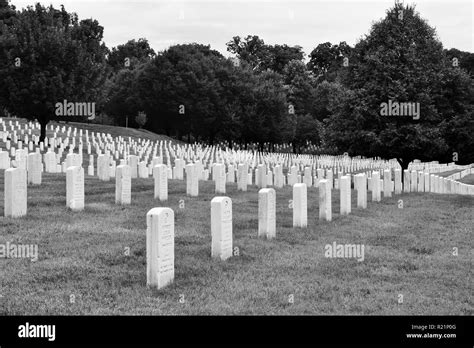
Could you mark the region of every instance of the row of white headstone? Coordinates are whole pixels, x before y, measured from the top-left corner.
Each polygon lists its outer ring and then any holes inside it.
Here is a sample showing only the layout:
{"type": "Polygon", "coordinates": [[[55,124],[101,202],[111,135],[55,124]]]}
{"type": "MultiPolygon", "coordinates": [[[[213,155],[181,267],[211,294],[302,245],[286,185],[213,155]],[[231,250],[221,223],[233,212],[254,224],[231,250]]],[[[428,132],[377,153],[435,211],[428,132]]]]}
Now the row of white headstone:
{"type": "MultiPolygon", "coordinates": [[[[145,148],[150,144],[149,140],[140,139],[136,141],[129,139],[130,146],[139,146],[133,149],[138,151],[139,155],[128,155],[126,160],[120,160],[120,165],[129,164],[132,178],[147,178],[153,171],[154,164],[163,163],[162,148],[163,144],[168,170],[168,178],[182,180],[184,169],[190,179],[187,189],[188,195],[197,196],[199,191],[197,181],[209,179],[209,171],[213,171],[215,164],[206,169],[199,158],[210,160],[218,157],[225,162],[224,167],[225,182],[231,182],[235,182],[236,172],[232,160],[244,158],[249,161],[244,169],[241,164],[237,164],[237,180],[239,189],[246,190],[245,179],[248,184],[252,184],[252,168],[255,168],[255,180],[258,187],[273,186],[277,188],[303,182],[310,186],[318,187],[319,181],[325,176],[319,173],[325,171],[324,167],[328,167],[325,178],[337,189],[343,168],[354,168],[367,167],[374,168],[374,162],[366,159],[359,159],[355,161],[349,157],[327,156],[291,156],[287,154],[251,154],[243,152],[230,153],[218,151],[212,148],[197,146],[173,146],[166,142],[160,142],[160,156],[153,158],[152,162],[147,166],[146,161],[140,161],[141,156],[152,153],[145,148]],[[197,156],[198,160],[194,163],[186,164],[185,160],[175,156],[182,155],[188,159],[197,156]],[[286,178],[283,174],[283,163],[289,164],[293,163],[286,178]],[[334,182],[331,166],[335,167],[335,173],[338,177],[334,182]],[[174,156],[175,167],[171,168],[170,158],[174,156]],[[196,178],[192,173],[197,170],[198,179],[192,182],[196,178]],[[191,168],[192,164],[198,167],[191,168]],[[244,177],[245,172],[249,173],[244,177]]],[[[71,165],[82,166],[82,143],[80,143],[79,154],[70,153],[66,155],[65,161],[59,164],[61,153],[56,154],[52,150],[57,140],[53,138],[45,143],[51,143],[52,147],[44,155],[44,165],[46,173],[65,172],[71,165]]],[[[116,174],[116,163],[109,154],[107,150],[105,154],[99,153],[97,161],[98,166],[97,173],[100,180],[107,181],[116,174]]],[[[92,131],[92,145],[99,151],[107,148],[107,144],[116,140],[108,134],[97,133],[97,140],[92,131]]],[[[30,158],[38,154],[28,154],[22,147],[21,140],[15,139],[18,143],[19,148],[15,154],[16,167],[22,167],[30,158]]],[[[28,165],[28,183],[41,184],[41,175],[37,165],[28,165]]],[[[62,146],[67,146],[72,132],[73,137],[71,141],[74,147],[77,129],[56,126],[55,132],[61,131],[66,133],[67,138],[59,141],[62,146]]],[[[454,163],[447,167],[433,162],[427,164],[419,163],[412,164],[412,168],[425,166],[428,170],[444,168],[454,168],[454,163]]],[[[0,167],[9,168],[10,166],[8,154],[0,151],[0,167]]],[[[88,170],[88,175],[94,175],[94,157],[90,155],[88,170]]],[[[225,194],[225,183],[216,183],[216,192],[225,194]]],[[[38,124],[29,123],[25,128],[30,135],[32,129],[39,129],[38,124]]],[[[418,187],[405,186],[405,192],[420,191],[418,187]]],[[[467,187],[455,184],[459,192],[470,191],[467,187]]],[[[387,165],[391,166],[389,161],[381,164],[382,170],[387,165]]],[[[119,145],[125,141],[122,137],[118,137],[119,145]]],[[[387,187],[383,185],[385,194],[390,194],[387,187]]],[[[17,121],[16,127],[25,133],[17,121]]],[[[395,191],[400,187],[395,179],[395,191]]],[[[88,142],[88,131],[85,130],[86,142],[88,142]]],[[[82,128],[78,135],[82,138],[82,128]]],[[[156,142],[153,154],[156,153],[156,142]]],[[[10,128],[14,128],[10,120],[10,128]]],[[[89,153],[90,144],[87,144],[89,153]]],[[[113,144],[112,150],[116,149],[113,144]]]]}
{"type": "MultiPolygon", "coordinates": [[[[393,182],[391,178],[391,170],[383,170],[383,179],[380,179],[380,171],[373,171],[369,176],[363,173],[353,176],[348,174],[333,181],[332,171],[328,170],[324,179],[324,170],[318,169],[318,175],[322,176],[314,178],[321,195],[329,190],[328,196],[336,183],[341,192],[341,213],[350,213],[350,207],[343,203],[350,202],[350,191],[352,179],[354,177],[354,187],[358,192],[358,206],[365,207],[367,198],[367,189],[372,192],[372,201],[380,201],[382,190],[385,197],[391,197],[393,193],[398,194],[402,192],[401,170],[395,168],[393,182]]],[[[5,217],[18,217],[26,215],[27,193],[27,184],[41,184],[41,173],[39,169],[39,156],[35,152],[29,155],[28,167],[10,168],[5,171],[5,217]]],[[[452,178],[446,178],[423,172],[404,170],[403,192],[425,192],[455,194],[474,195],[474,185],[469,185],[456,181],[452,178]]],[[[84,171],[82,166],[74,165],[74,155],[66,172],[66,206],[76,211],[84,210],[84,171]]],[[[115,170],[116,189],[115,200],[117,204],[131,204],[131,167],[126,164],[120,164],[115,170]]],[[[168,190],[169,168],[163,164],[158,164],[153,167],[154,187],[154,197],[165,202],[168,198],[168,190]]],[[[199,193],[199,179],[198,166],[189,163],[186,167],[186,194],[195,198],[199,193]]],[[[226,194],[227,179],[224,164],[216,164],[213,168],[213,175],[215,182],[215,194],[226,194]]],[[[247,185],[251,178],[251,173],[247,173],[247,165],[242,163],[239,167],[238,176],[238,190],[247,191],[247,185]]],[[[328,206],[319,213],[330,220],[331,210],[328,206]]],[[[260,175],[259,187],[266,188],[265,176],[260,175]]],[[[474,167],[463,171],[463,176],[474,172],[474,167]]],[[[303,179],[305,187],[309,187],[308,180],[303,179]]],[[[289,173],[290,178],[294,173],[289,173]]],[[[325,203],[320,206],[325,208],[325,203]]]]}

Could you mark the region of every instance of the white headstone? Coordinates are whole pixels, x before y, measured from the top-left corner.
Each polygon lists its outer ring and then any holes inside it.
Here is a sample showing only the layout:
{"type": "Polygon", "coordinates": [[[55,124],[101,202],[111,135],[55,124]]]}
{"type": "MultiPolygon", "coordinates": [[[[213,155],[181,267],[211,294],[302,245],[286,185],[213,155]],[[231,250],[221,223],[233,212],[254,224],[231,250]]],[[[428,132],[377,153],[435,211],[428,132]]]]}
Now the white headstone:
{"type": "Polygon", "coordinates": [[[404,178],[403,187],[403,191],[406,192],[410,192],[411,185],[410,182],[410,174],[409,170],[405,169],[403,172],[404,178]]]}
{"type": "Polygon", "coordinates": [[[328,169],[326,175],[326,180],[327,180],[329,184],[329,188],[332,190],[334,188],[333,181],[334,181],[333,178],[333,173],[332,169],[328,169]]]}
{"type": "Polygon", "coordinates": [[[8,152],[2,152],[1,148],[0,150],[0,170],[6,169],[10,168],[10,158],[8,152]]]}
{"type": "Polygon", "coordinates": [[[228,167],[227,180],[228,183],[234,183],[235,181],[235,170],[233,165],[229,165],[228,167]]]}
{"type": "Polygon", "coordinates": [[[186,165],[186,191],[187,195],[189,195],[193,197],[197,197],[199,193],[199,179],[197,171],[197,166],[194,164],[190,164],[186,165]]]}
{"type": "Polygon", "coordinates": [[[273,188],[260,189],[258,195],[258,237],[264,237],[270,239],[275,238],[276,234],[276,194],[273,188]]]}
{"type": "Polygon", "coordinates": [[[267,184],[267,170],[265,165],[264,164],[260,164],[259,166],[258,164],[258,177],[257,184],[259,188],[266,188],[267,184]]]}
{"type": "Polygon", "coordinates": [[[146,162],[142,161],[138,163],[138,177],[141,178],[148,178],[149,174],[148,169],[146,165],[146,162]]]}
{"type": "Polygon", "coordinates": [[[304,183],[305,183],[307,187],[311,187],[312,185],[312,174],[311,167],[305,167],[304,171],[303,182],[304,183]]]}
{"type": "Polygon", "coordinates": [[[57,165],[56,158],[56,154],[50,150],[44,155],[44,157],[45,171],[48,173],[56,173],[57,171],[57,165]]]}
{"type": "Polygon", "coordinates": [[[175,161],[175,165],[174,169],[173,176],[174,179],[183,180],[184,177],[183,172],[185,163],[183,159],[176,159],[175,161]]]}
{"type": "Polygon", "coordinates": [[[30,184],[37,185],[41,185],[42,180],[41,167],[41,155],[38,153],[29,153],[28,156],[27,166],[28,166],[27,178],[27,182],[30,184]]]}
{"type": "Polygon", "coordinates": [[[134,155],[129,155],[128,158],[128,165],[130,166],[131,172],[131,178],[137,178],[138,176],[138,163],[139,159],[138,156],[134,155]]]}
{"type": "Polygon", "coordinates": [[[430,192],[430,174],[428,173],[424,173],[424,192],[430,192]]]}
{"type": "Polygon", "coordinates": [[[351,180],[350,176],[341,176],[339,180],[340,190],[340,213],[341,215],[345,215],[350,214],[351,210],[351,180]]]}
{"type": "Polygon", "coordinates": [[[321,220],[332,221],[332,207],[331,190],[331,186],[328,180],[324,179],[319,182],[319,219],[321,220]]]}
{"type": "Polygon", "coordinates": [[[416,170],[412,170],[410,174],[411,174],[410,181],[410,192],[417,192],[418,186],[417,180],[418,174],[416,170]]]}
{"type": "Polygon", "coordinates": [[[246,163],[240,163],[238,166],[238,190],[245,191],[243,192],[247,191],[248,171],[248,164],[246,163]]]}
{"type": "Polygon", "coordinates": [[[116,182],[115,203],[123,205],[131,204],[131,171],[129,165],[120,165],[116,167],[115,178],[116,182]]]}
{"type": "Polygon", "coordinates": [[[379,171],[374,171],[372,174],[371,182],[372,188],[372,201],[380,202],[381,200],[381,182],[380,175],[379,171]]]}
{"type": "Polygon", "coordinates": [[[84,171],[82,167],[73,166],[66,169],[66,206],[75,211],[79,211],[84,209],[84,171]]]}
{"type": "Polygon", "coordinates": [[[367,178],[365,174],[364,173],[360,173],[355,176],[355,179],[357,183],[356,185],[357,193],[357,207],[365,209],[366,207],[367,209],[367,178]]]}
{"type": "Polygon", "coordinates": [[[27,159],[28,159],[26,150],[22,149],[18,149],[15,154],[15,160],[17,164],[17,167],[20,168],[27,170],[27,159]]]}
{"type": "Polygon", "coordinates": [[[284,185],[284,178],[281,165],[276,165],[274,169],[274,186],[278,188],[282,188],[284,185]]]}
{"type": "Polygon", "coordinates": [[[392,189],[391,184],[392,186],[391,175],[391,171],[390,169],[386,169],[385,171],[384,169],[383,181],[383,185],[384,197],[392,197],[392,189]]]}
{"type": "Polygon", "coordinates": [[[111,178],[115,178],[116,172],[116,168],[117,166],[115,161],[113,160],[112,160],[109,166],[109,175],[111,178]]]}
{"type": "Polygon", "coordinates": [[[153,167],[154,187],[154,199],[158,198],[161,201],[166,201],[168,198],[168,175],[167,166],[163,164],[158,164],[153,167]]]}
{"type": "Polygon", "coordinates": [[[273,186],[273,174],[271,170],[270,169],[267,173],[267,185],[269,186],[273,186]]]}
{"type": "Polygon", "coordinates": [[[314,176],[313,179],[313,187],[318,188],[319,186],[319,181],[322,179],[320,179],[316,176],[314,176]]]}
{"type": "Polygon", "coordinates": [[[401,169],[395,169],[394,171],[395,193],[396,194],[401,194],[402,190],[401,172],[401,169]]]}
{"type": "Polygon", "coordinates": [[[306,184],[302,183],[297,183],[293,185],[293,227],[307,227],[307,189],[306,184]]]}
{"type": "Polygon", "coordinates": [[[211,202],[211,231],[212,239],[211,256],[214,258],[220,258],[221,260],[225,260],[232,256],[233,249],[232,248],[233,243],[232,238],[232,202],[230,198],[226,197],[214,197],[211,202]]]}
{"type": "Polygon", "coordinates": [[[147,214],[146,254],[147,262],[147,285],[160,289],[168,285],[173,282],[174,278],[174,214],[173,209],[161,207],[159,208],[152,208],[147,214]]]}
{"type": "Polygon", "coordinates": [[[110,158],[109,160],[109,155],[104,154],[100,154],[98,157],[97,162],[97,173],[99,180],[104,181],[109,181],[110,179],[110,173],[109,164],[110,158]]]}
{"type": "Polygon", "coordinates": [[[225,194],[226,190],[226,179],[225,166],[226,165],[218,163],[220,164],[215,164],[214,168],[215,186],[215,193],[218,193],[225,194]]]}
{"type": "Polygon", "coordinates": [[[420,192],[424,192],[424,186],[425,188],[424,181],[424,173],[421,171],[419,171],[418,174],[418,186],[417,191],[420,192]]]}
{"type": "Polygon", "coordinates": [[[288,184],[292,186],[297,183],[297,168],[296,166],[292,166],[290,172],[288,176],[288,184]]]}
{"type": "Polygon", "coordinates": [[[5,197],[4,213],[5,217],[10,217],[14,218],[19,217],[26,215],[27,211],[27,177],[26,170],[19,168],[10,168],[5,170],[5,189],[4,193],[5,197]]]}

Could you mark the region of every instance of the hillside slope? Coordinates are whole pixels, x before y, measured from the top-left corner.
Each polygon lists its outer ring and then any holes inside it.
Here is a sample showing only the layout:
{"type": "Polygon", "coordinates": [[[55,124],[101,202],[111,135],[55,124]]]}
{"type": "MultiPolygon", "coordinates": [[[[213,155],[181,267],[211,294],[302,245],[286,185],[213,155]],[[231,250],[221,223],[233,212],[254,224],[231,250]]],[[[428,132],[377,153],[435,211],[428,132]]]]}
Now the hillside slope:
{"type": "MultiPolygon", "coordinates": [[[[170,141],[176,144],[182,144],[186,143],[161,134],[157,134],[147,130],[142,129],[142,130],[130,128],[89,123],[71,122],[61,122],[51,121],[48,125],[47,136],[53,135],[50,129],[50,125],[56,126],[75,127],[79,129],[88,130],[89,132],[104,133],[108,133],[115,137],[121,136],[124,137],[132,137],[136,138],[149,139],[153,141],[170,141]]],[[[3,117],[2,119],[7,123],[11,120],[14,124],[17,120],[21,125],[29,122],[28,120],[21,118],[13,118],[3,117]]],[[[39,130],[35,130],[35,134],[39,135],[39,130]]]]}

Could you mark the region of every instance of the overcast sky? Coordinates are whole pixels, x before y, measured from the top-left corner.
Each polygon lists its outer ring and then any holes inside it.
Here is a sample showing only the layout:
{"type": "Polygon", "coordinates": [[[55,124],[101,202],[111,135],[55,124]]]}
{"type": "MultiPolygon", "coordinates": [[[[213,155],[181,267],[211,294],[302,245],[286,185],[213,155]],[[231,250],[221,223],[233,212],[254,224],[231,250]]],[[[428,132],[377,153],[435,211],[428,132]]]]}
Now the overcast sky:
{"type": "MultiPolygon", "coordinates": [[[[226,43],[234,36],[257,35],[269,44],[301,45],[307,55],[320,43],[326,42],[337,43],[345,41],[352,46],[362,37],[368,33],[372,22],[383,18],[387,9],[393,6],[394,0],[346,1],[298,0],[285,1],[279,0],[195,0],[181,1],[159,0],[134,0],[122,1],[100,0],[48,0],[39,2],[45,5],[53,4],[55,8],[63,4],[68,12],[76,12],[80,19],[91,18],[97,19],[104,28],[104,41],[110,48],[126,42],[131,39],[146,38],[155,51],[161,51],[174,44],[195,42],[208,45],[227,56],[226,43]]],[[[444,48],[457,48],[464,51],[474,52],[473,29],[473,9],[472,0],[420,1],[404,1],[409,4],[416,4],[416,10],[435,28],[444,48]]],[[[39,1],[30,0],[11,0],[18,10],[39,1]]]]}

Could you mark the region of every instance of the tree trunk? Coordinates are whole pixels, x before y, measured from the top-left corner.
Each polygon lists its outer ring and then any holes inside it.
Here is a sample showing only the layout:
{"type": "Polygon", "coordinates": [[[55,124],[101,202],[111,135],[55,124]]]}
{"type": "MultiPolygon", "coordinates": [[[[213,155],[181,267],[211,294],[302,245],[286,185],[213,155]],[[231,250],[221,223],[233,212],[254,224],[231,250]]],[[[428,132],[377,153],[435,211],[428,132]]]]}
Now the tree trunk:
{"type": "Polygon", "coordinates": [[[404,177],[405,179],[404,173],[404,169],[405,171],[408,167],[408,165],[411,161],[411,159],[405,158],[397,158],[397,160],[401,167],[401,173],[402,183],[404,183],[404,177]]]}
{"type": "Polygon", "coordinates": [[[39,142],[43,142],[44,143],[46,136],[46,134],[47,122],[41,121],[40,124],[40,137],[39,142]]]}

